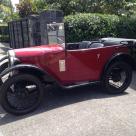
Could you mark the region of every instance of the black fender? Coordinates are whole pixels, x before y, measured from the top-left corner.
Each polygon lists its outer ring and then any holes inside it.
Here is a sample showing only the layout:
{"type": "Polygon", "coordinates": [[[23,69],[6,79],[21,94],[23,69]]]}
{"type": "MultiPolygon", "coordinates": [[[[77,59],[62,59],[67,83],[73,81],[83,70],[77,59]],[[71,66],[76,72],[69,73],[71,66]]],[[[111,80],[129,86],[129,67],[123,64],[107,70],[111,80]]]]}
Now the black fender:
{"type": "Polygon", "coordinates": [[[16,70],[23,72],[30,72],[28,73],[32,74],[33,71],[35,73],[33,73],[36,77],[37,76],[41,77],[39,76],[45,76],[47,80],[51,81],[52,82],[57,82],[50,74],[38,67],[34,65],[26,64],[17,64],[19,65],[15,65],[11,67],[6,69],[0,74],[0,78],[1,78],[5,75],[13,71],[17,71],[16,70]]]}
{"type": "Polygon", "coordinates": [[[130,54],[124,53],[117,53],[113,55],[106,63],[103,69],[101,76],[103,78],[104,75],[110,64],[115,62],[116,61],[123,61],[127,63],[134,69],[135,69],[135,63],[136,63],[134,59],[130,54]]]}

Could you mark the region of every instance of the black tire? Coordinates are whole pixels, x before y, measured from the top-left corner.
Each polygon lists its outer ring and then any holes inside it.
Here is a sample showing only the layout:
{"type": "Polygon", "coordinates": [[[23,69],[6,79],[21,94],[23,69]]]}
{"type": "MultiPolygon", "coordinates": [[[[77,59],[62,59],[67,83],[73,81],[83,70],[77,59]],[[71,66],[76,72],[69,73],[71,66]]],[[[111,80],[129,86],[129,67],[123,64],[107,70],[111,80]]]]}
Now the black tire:
{"type": "MultiPolygon", "coordinates": [[[[26,74],[19,74],[21,75],[16,75],[12,77],[11,77],[7,80],[4,83],[1,87],[0,94],[0,96],[1,104],[4,110],[8,112],[15,115],[23,115],[33,111],[34,110],[38,107],[42,100],[43,94],[43,89],[41,81],[36,77],[32,75],[26,74]],[[28,97],[27,95],[24,99],[24,103],[27,105],[31,105],[26,108],[22,109],[18,107],[14,106],[16,105],[23,104],[23,97],[26,95],[23,95],[27,92],[28,97]],[[13,93],[14,93],[15,99],[20,101],[20,103],[15,102],[15,104],[11,104],[14,102],[9,101],[8,95],[11,94],[11,97],[13,93]],[[31,94],[26,86],[28,85],[28,82],[30,86],[34,85],[36,86],[35,92],[34,90],[31,94]],[[14,86],[14,91],[11,93],[11,86],[14,86]],[[31,99],[35,99],[37,100],[32,100],[36,103],[32,104],[31,99]],[[18,93],[22,94],[20,93],[24,94],[19,96],[21,96],[21,100],[19,97],[18,93]],[[28,102],[30,97],[31,103],[29,104],[27,102],[28,99],[28,102]],[[21,83],[23,82],[24,86],[22,87],[21,83]],[[29,95],[35,95],[31,97],[29,95]],[[25,89],[25,93],[24,91],[25,89]],[[22,103],[21,101],[22,99],[22,103]]],[[[13,98],[12,99],[13,101],[13,98]]]]}
{"type": "Polygon", "coordinates": [[[122,62],[118,61],[120,62],[115,62],[110,65],[106,71],[104,75],[103,82],[103,84],[105,91],[111,94],[117,94],[122,93],[127,89],[131,82],[132,78],[132,69],[130,65],[124,62],[122,62]],[[110,82],[120,82],[121,81],[118,81],[122,79],[121,74],[122,71],[124,71],[126,78],[125,78],[123,83],[122,84],[121,82],[122,86],[118,87],[111,83],[110,83],[109,79],[114,80],[110,82]]]}

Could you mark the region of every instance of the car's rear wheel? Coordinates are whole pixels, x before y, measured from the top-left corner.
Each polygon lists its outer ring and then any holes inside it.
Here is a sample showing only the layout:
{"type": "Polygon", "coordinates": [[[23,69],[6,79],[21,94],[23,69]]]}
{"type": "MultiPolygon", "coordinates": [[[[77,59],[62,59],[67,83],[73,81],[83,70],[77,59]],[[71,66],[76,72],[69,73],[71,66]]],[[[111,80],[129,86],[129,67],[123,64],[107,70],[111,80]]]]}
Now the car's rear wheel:
{"type": "Polygon", "coordinates": [[[0,96],[1,104],[4,109],[8,112],[17,115],[21,115],[26,114],[34,110],[38,107],[41,102],[43,94],[43,89],[41,81],[36,77],[32,75],[26,74],[19,74],[21,75],[16,75],[12,77],[11,77],[4,82],[1,87],[0,96]]]}
{"type": "Polygon", "coordinates": [[[114,94],[122,93],[127,89],[131,82],[132,78],[132,69],[130,65],[124,62],[122,62],[118,61],[120,62],[115,62],[110,65],[106,71],[103,79],[103,84],[106,92],[114,94]]]}

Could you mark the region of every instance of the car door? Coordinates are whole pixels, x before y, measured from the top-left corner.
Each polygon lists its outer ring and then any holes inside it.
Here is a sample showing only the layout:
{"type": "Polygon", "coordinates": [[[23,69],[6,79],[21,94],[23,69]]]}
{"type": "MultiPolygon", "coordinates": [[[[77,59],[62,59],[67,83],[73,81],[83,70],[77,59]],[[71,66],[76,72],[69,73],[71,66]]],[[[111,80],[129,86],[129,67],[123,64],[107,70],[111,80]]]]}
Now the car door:
{"type": "Polygon", "coordinates": [[[99,74],[99,61],[100,53],[98,48],[93,49],[89,48],[91,49],[87,49],[71,50],[67,50],[66,53],[66,61],[67,71],[69,74],[67,80],[71,81],[72,82],[78,82],[87,81],[98,80],[99,74]]]}

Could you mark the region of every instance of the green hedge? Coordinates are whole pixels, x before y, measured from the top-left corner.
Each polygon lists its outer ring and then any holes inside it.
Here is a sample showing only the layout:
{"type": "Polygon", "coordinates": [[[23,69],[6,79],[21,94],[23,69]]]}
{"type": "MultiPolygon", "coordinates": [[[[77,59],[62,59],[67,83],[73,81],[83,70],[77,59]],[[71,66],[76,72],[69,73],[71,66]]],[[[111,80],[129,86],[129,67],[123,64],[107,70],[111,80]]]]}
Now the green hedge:
{"type": "Polygon", "coordinates": [[[8,26],[4,25],[0,25],[0,42],[9,42],[9,33],[8,26]]]}
{"type": "Polygon", "coordinates": [[[0,35],[0,42],[9,42],[9,35],[0,35]]]}
{"type": "Polygon", "coordinates": [[[65,21],[66,37],[66,41],[69,42],[76,42],[80,41],[85,40],[97,39],[103,37],[110,37],[108,36],[114,37],[118,36],[117,29],[117,24],[118,24],[120,20],[118,16],[114,15],[100,14],[95,14],[89,13],[87,14],[79,14],[67,16],[65,17],[65,21]]]}
{"type": "Polygon", "coordinates": [[[3,25],[2,27],[0,24],[0,34],[8,35],[8,26],[3,25]]]}
{"type": "Polygon", "coordinates": [[[136,18],[134,15],[133,17],[127,18],[120,18],[120,20],[118,24],[116,25],[117,33],[118,38],[119,37],[128,38],[132,38],[136,39],[136,18]]]}
{"type": "MultiPolygon", "coordinates": [[[[78,42],[84,40],[93,40],[104,37],[114,37],[131,38],[135,38],[136,40],[136,18],[135,16],[127,18],[123,18],[115,15],[101,14],[85,13],[81,13],[83,14],[70,15],[65,17],[64,22],[65,22],[66,42],[78,42]]],[[[8,32],[8,27],[4,25],[0,26],[0,41],[5,42],[3,41],[7,42],[9,41],[8,32]]]]}

